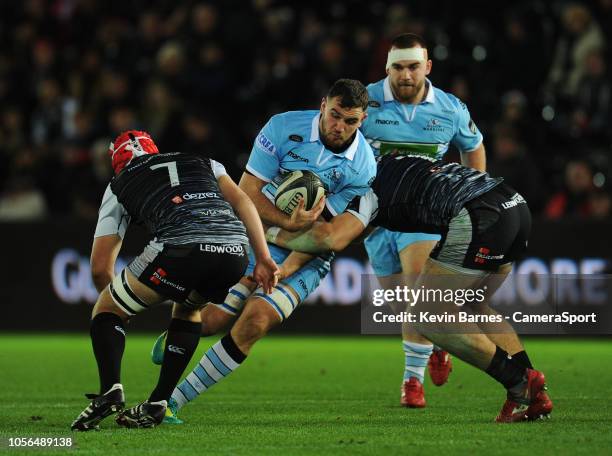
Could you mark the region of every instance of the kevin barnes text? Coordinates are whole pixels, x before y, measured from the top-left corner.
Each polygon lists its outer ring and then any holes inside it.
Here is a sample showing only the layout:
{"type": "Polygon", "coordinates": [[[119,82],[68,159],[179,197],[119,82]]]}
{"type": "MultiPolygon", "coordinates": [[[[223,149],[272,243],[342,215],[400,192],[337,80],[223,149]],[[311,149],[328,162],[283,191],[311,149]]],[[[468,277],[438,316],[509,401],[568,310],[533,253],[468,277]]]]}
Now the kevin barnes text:
{"type": "Polygon", "coordinates": [[[373,321],[376,323],[499,323],[504,320],[510,320],[516,323],[565,323],[571,325],[575,323],[596,323],[596,313],[586,314],[573,314],[569,312],[563,312],[559,314],[527,314],[520,312],[515,312],[511,315],[507,316],[499,315],[488,315],[474,314],[466,312],[460,312],[453,314],[446,312],[440,314],[423,311],[424,312],[401,312],[397,314],[386,314],[382,312],[377,312],[373,313],[373,321]]]}

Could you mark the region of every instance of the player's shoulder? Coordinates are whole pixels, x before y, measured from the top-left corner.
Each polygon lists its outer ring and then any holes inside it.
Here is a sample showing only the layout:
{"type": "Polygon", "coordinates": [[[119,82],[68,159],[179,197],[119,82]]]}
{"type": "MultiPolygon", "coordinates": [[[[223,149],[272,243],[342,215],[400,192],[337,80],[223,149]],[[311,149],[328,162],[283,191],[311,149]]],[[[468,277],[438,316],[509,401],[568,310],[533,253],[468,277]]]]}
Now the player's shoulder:
{"type": "Polygon", "coordinates": [[[371,108],[378,108],[382,106],[384,102],[384,79],[373,83],[370,83],[367,87],[367,89],[369,100],[368,106],[371,108]]]}
{"type": "Polygon", "coordinates": [[[262,148],[267,151],[281,156],[285,154],[298,143],[303,143],[309,141],[313,125],[313,120],[319,111],[312,110],[306,111],[289,111],[274,115],[270,120],[268,124],[269,131],[262,131],[258,136],[257,141],[262,148]]]}
{"type": "Polygon", "coordinates": [[[319,111],[315,110],[303,110],[299,111],[289,111],[277,114],[270,118],[270,123],[282,129],[291,128],[296,128],[309,129],[312,123],[312,119],[316,116],[319,111]]]}
{"type": "Polygon", "coordinates": [[[435,99],[435,103],[437,103],[442,110],[447,111],[456,115],[460,114],[465,111],[468,111],[466,104],[459,98],[453,94],[445,91],[436,87],[432,87],[434,92],[435,99]]]}

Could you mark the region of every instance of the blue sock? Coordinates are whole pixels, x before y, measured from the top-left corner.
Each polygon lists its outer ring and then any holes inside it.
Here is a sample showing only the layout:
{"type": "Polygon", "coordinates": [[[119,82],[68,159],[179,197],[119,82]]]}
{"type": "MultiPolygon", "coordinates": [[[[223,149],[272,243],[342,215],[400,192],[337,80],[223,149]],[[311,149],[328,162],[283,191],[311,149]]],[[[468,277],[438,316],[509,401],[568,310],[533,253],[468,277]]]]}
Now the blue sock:
{"type": "Polygon", "coordinates": [[[210,388],[237,369],[246,357],[239,349],[229,334],[228,334],[212,346],[204,355],[198,364],[193,370],[174,390],[171,397],[177,403],[177,410],[196,398],[200,394],[210,388]]]}
{"type": "Polygon", "coordinates": [[[404,341],[403,342],[403,349],[405,353],[405,362],[404,381],[408,380],[412,377],[414,377],[422,384],[424,380],[425,369],[429,358],[433,350],[433,345],[427,345],[404,341]]]}

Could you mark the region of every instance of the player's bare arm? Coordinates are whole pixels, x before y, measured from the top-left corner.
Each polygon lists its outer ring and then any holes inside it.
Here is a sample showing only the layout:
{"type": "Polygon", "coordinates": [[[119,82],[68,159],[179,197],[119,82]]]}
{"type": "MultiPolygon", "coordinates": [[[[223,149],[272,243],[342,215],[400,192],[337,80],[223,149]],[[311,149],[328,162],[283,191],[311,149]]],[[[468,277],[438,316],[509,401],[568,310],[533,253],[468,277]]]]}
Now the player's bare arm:
{"type": "Polygon", "coordinates": [[[282,280],[290,276],[299,270],[315,257],[314,255],[302,252],[292,251],[289,255],[283,262],[280,266],[280,273],[279,280],[282,280]]]}
{"type": "Polygon", "coordinates": [[[267,225],[280,227],[288,231],[297,231],[306,229],[312,225],[323,211],[325,202],[324,199],[315,206],[309,211],[304,209],[304,205],[300,204],[294,211],[291,216],[285,214],[277,208],[264,195],[261,190],[266,183],[265,181],[255,176],[248,173],[243,173],[239,186],[251,199],[255,206],[263,222],[267,225]]]}
{"type": "Polygon", "coordinates": [[[92,278],[97,291],[100,292],[112,281],[114,274],[115,263],[122,244],[122,238],[117,234],[111,234],[94,238],[90,260],[92,278]]]}
{"type": "Polygon", "coordinates": [[[245,226],[249,240],[255,256],[257,263],[252,275],[254,281],[261,285],[268,294],[276,284],[278,280],[279,269],[270,254],[265,238],[262,224],[259,215],[255,206],[247,194],[227,175],[222,175],[218,180],[220,189],[224,197],[235,210],[245,226]]]}
{"type": "Polygon", "coordinates": [[[468,167],[484,172],[486,171],[486,155],[484,145],[481,141],[479,146],[474,150],[461,153],[461,165],[468,167]]]}
{"type": "Polygon", "coordinates": [[[345,212],[331,219],[331,222],[319,221],[315,222],[312,227],[308,231],[291,232],[284,230],[280,230],[270,229],[266,234],[267,240],[272,243],[291,250],[308,253],[318,253],[330,251],[339,252],[345,248],[364,231],[365,227],[361,221],[355,216],[348,212],[345,212]]]}

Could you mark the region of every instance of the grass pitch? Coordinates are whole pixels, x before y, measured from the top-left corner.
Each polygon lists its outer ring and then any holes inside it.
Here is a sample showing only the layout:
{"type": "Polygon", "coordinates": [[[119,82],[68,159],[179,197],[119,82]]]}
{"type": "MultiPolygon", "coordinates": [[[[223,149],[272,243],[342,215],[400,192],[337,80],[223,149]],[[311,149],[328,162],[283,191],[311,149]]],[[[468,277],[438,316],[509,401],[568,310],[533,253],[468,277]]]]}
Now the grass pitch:
{"type": "MultiPolygon", "coordinates": [[[[609,339],[593,340],[527,339],[526,347],[536,367],[545,370],[555,408],[551,421],[505,425],[492,423],[504,400],[504,392],[492,379],[455,359],[449,384],[437,388],[426,379],[427,409],[410,410],[399,407],[399,387],[404,364],[399,339],[379,337],[270,337],[260,342],[238,371],[182,410],[179,416],[187,422],[181,426],[164,425],[150,430],[128,430],[119,428],[111,417],[101,423],[101,432],[70,433],[69,424],[88,403],[82,393],[96,391],[98,379],[87,335],[0,335],[0,452],[11,455],[22,451],[59,454],[68,450],[19,450],[7,447],[8,437],[73,437],[75,445],[68,454],[117,454],[123,456],[142,454],[178,455],[183,454],[305,454],[513,454],[609,454],[612,450],[612,345],[609,339]]],[[[158,368],[150,363],[148,353],[156,336],[130,334],[128,338],[122,374],[129,407],[146,398],[156,381],[158,368]]],[[[214,340],[202,339],[192,366],[214,340]]]]}

